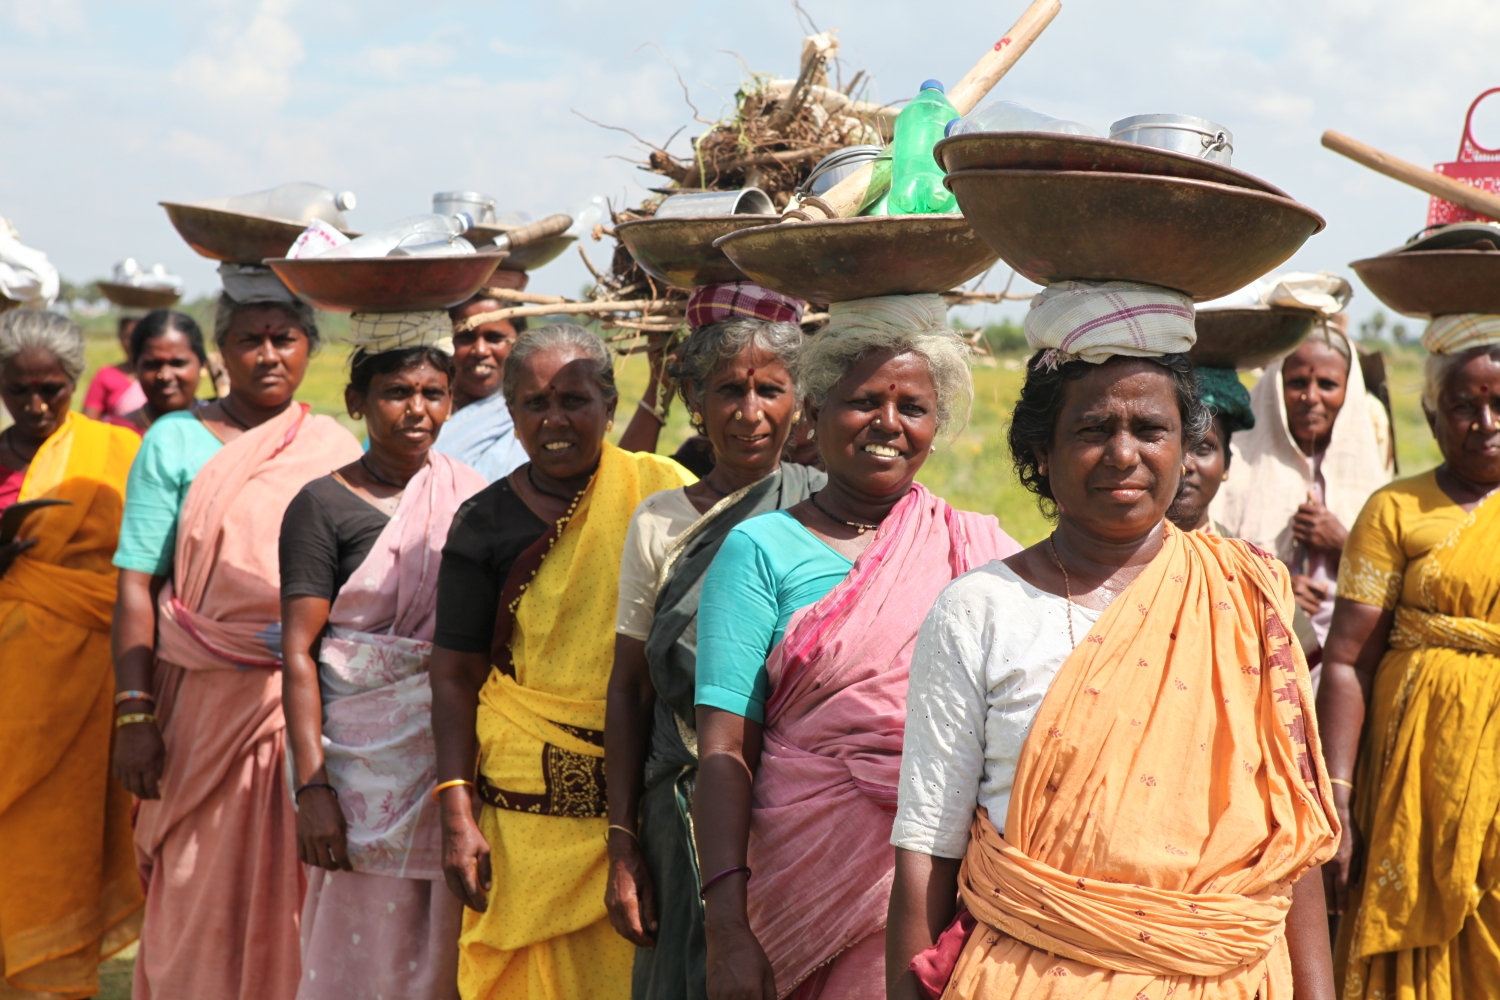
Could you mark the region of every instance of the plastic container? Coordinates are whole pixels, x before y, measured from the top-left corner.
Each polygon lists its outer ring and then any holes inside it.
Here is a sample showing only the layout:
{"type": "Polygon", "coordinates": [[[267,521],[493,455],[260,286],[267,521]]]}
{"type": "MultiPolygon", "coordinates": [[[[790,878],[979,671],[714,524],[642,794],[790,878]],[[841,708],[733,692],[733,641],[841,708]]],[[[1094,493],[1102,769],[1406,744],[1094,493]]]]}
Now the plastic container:
{"type": "Polygon", "coordinates": [[[944,95],[941,82],[927,79],[915,98],[901,111],[896,120],[892,145],[892,171],[888,210],[890,215],[947,213],[958,211],[955,196],[943,184],[944,172],[932,155],[933,146],[944,137],[948,123],[961,116],[944,95]]]}
{"type": "Polygon", "coordinates": [[[356,199],[354,193],[347,191],[337,194],[320,185],[304,182],[290,182],[272,189],[243,195],[212,199],[199,203],[206,207],[292,221],[305,224],[320,219],[340,229],[347,228],[347,221],[342,213],[356,207],[356,199]]]}
{"type": "Polygon", "coordinates": [[[1033,131],[1099,137],[1098,132],[1076,121],[1062,120],[1012,101],[994,101],[976,108],[967,115],[949,124],[947,131],[949,136],[981,132],[1033,131]]]}
{"type": "Polygon", "coordinates": [[[461,212],[453,216],[428,214],[408,217],[387,228],[366,234],[318,255],[328,259],[475,253],[474,248],[468,241],[461,239],[461,234],[473,227],[473,217],[461,212]]]}

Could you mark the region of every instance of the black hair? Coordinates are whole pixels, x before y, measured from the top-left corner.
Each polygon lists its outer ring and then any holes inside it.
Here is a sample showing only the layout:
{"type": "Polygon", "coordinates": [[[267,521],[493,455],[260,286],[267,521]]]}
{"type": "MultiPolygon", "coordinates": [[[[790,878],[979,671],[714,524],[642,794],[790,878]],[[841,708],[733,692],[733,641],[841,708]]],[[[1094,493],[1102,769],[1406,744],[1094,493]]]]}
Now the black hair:
{"type": "Polygon", "coordinates": [[[1192,361],[1185,352],[1137,358],[1116,355],[1099,365],[1076,359],[1053,367],[1043,363],[1044,351],[1038,351],[1028,362],[1026,378],[1008,430],[1008,440],[1017,477],[1025,488],[1038,496],[1043,512],[1050,517],[1056,514],[1055,501],[1047,476],[1041,473],[1038,452],[1050,451],[1053,445],[1057,418],[1065,400],[1067,383],[1081,379],[1085,374],[1122,361],[1142,361],[1159,365],[1169,373],[1173,381],[1181,420],[1184,446],[1189,448],[1204,437],[1210,427],[1211,413],[1200,399],[1198,380],[1192,361]]]}
{"type": "Polygon", "coordinates": [[[147,343],[174,331],[184,335],[201,364],[207,364],[207,356],[204,338],[200,327],[192,317],[184,313],[165,309],[155,309],[138,321],[131,333],[128,353],[132,365],[138,361],[147,343]]]}
{"type": "Polygon", "coordinates": [[[425,363],[446,376],[451,386],[456,370],[452,356],[432,346],[417,346],[370,354],[363,349],[357,350],[350,359],[350,377],[349,386],[361,395],[367,394],[373,379],[377,376],[390,375],[418,367],[425,363]]]}

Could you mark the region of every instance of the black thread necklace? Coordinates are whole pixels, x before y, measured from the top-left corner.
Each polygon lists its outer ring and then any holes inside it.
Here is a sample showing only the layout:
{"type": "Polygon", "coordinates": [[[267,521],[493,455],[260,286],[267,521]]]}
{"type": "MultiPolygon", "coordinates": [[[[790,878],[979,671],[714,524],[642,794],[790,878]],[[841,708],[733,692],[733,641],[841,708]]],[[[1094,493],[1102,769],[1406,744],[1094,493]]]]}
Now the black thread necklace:
{"type": "Polygon", "coordinates": [[[817,499],[818,494],[814,493],[809,496],[810,502],[822,513],[831,520],[855,529],[862,535],[867,531],[879,530],[880,524],[867,523],[848,520],[840,517],[827,510],[817,499]]]}
{"type": "Polygon", "coordinates": [[[572,503],[583,490],[581,489],[571,495],[567,495],[548,490],[540,486],[534,478],[532,463],[528,463],[526,467],[527,478],[530,485],[535,491],[542,495],[561,500],[565,502],[572,503]]]}
{"type": "Polygon", "coordinates": [[[398,483],[383,477],[374,471],[367,461],[368,453],[362,456],[359,461],[366,474],[379,483],[400,490],[404,490],[406,484],[398,483]]]}
{"type": "Polygon", "coordinates": [[[249,425],[231,412],[228,406],[228,397],[219,400],[221,413],[241,429],[245,431],[252,430],[249,425]]]}

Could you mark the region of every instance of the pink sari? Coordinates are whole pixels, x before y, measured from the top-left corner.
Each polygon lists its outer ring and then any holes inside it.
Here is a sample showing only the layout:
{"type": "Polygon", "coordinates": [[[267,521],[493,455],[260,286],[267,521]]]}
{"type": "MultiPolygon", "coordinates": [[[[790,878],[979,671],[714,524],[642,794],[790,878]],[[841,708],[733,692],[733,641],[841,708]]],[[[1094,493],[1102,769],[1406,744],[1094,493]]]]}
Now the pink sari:
{"type": "Polygon", "coordinates": [[[479,472],[434,451],[427,464],[407,485],[397,511],[333,603],[320,654],[325,762],[345,815],[352,873],[311,868],[302,924],[303,975],[298,1000],[384,996],[423,1000],[457,997],[458,940],[463,906],[446,888],[441,865],[441,832],[437,808],[429,796],[436,774],[428,667],[436,621],[436,592],[442,549],[459,504],[488,485],[479,472]]]}
{"type": "Polygon", "coordinates": [[[942,588],[963,572],[1020,550],[992,516],[958,511],[915,483],[844,579],[819,601],[795,613],[767,664],[770,685],[760,766],[756,776],[747,863],[754,873],[747,892],[750,924],[772,963],[779,996],[820,997],[827,1000],[884,996],[884,929],[894,866],[894,851],[889,842],[896,805],[910,661],[918,630],[942,588]]]}
{"type": "Polygon", "coordinates": [[[139,1000],[291,999],[301,970],[297,924],[305,881],[295,853],[295,821],[284,777],[284,719],[281,708],[279,567],[276,541],[285,509],[302,485],[360,457],[359,444],[336,422],[298,405],[225,445],[196,475],[179,516],[173,578],[160,592],[155,687],[166,756],[159,799],[141,802],[135,833],[136,852],[148,899],[132,994],[139,1000]]]}

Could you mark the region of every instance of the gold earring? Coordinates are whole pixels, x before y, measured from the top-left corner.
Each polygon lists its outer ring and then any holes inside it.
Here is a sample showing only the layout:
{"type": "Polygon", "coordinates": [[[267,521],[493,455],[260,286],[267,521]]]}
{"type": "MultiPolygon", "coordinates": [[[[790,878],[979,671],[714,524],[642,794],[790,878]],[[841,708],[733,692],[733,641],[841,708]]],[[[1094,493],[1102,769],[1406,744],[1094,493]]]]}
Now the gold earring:
{"type": "Polygon", "coordinates": [[[1227,471],[1224,471],[1221,476],[1221,481],[1227,482],[1229,475],[1227,471]]]}
{"type": "Polygon", "coordinates": [[[929,449],[930,453],[935,453],[936,449],[936,445],[931,445],[929,449]]]}
{"type": "Polygon", "coordinates": [[[743,410],[737,409],[734,415],[734,420],[743,420],[743,410]]]}
{"type": "Polygon", "coordinates": [[[703,418],[701,413],[697,412],[690,412],[690,418],[692,423],[696,425],[703,425],[703,418]]]}
{"type": "Polygon", "coordinates": [[[614,425],[614,421],[612,417],[607,421],[606,432],[611,431],[614,425]]]}
{"type": "Polygon", "coordinates": [[[1188,470],[1184,464],[1180,469],[1180,476],[1184,476],[1188,474],[1188,470]]]}
{"type": "Polygon", "coordinates": [[[1046,476],[1048,475],[1048,467],[1046,463],[1040,463],[1038,466],[1038,471],[1039,475],[1046,476]]]}
{"type": "Polygon", "coordinates": [[[794,413],[793,418],[793,423],[799,422],[802,418],[802,411],[799,410],[794,413]]]}

